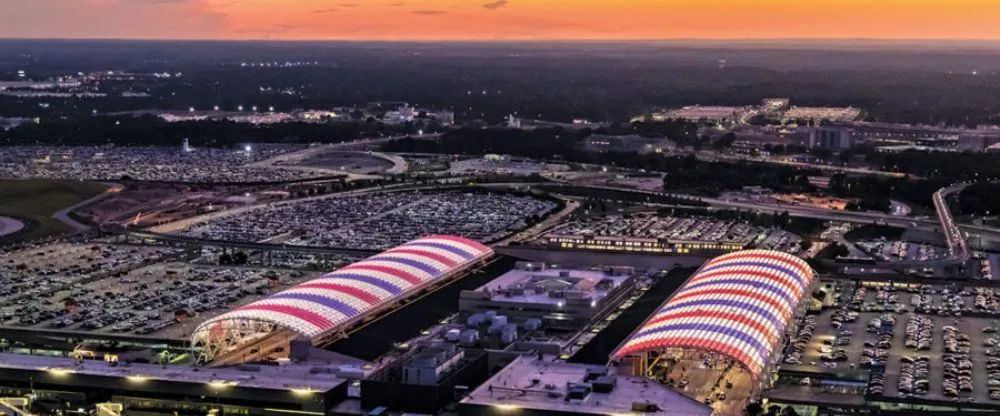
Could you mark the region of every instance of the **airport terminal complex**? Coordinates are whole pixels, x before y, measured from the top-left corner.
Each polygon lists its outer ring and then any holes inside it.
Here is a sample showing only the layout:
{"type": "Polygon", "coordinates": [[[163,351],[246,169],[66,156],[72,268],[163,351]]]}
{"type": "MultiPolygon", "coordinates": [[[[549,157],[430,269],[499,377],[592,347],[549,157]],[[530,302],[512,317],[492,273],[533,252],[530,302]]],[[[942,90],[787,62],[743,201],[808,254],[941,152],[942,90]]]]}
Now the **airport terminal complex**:
{"type": "Polygon", "coordinates": [[[623,266],[558,266],[541,263],[501,261],[492,248],[458,236],[432,235],[411,241],[199,322],[191,332],[189,341],[92,333],[24,330],[5,341],[9,347],[0,357],[4,397],[31,395],[37,401],[68,405],[73,409],[99,402],[119,403],[132,412],[158,412],[260,414],[361,414],[382,408],[426,413],[459,399],[457,410],[463,414],[493,414],[502,409],[544,414],[644,412],[654,414],[677,408],[688,409],[686,414],[735,414],[774,382],[785,331],[795,326],[814,287],[814,274],[804,261],[786,253],[763,250],[739,251],[709,260],[605,358],[606,365],[578,363],[573,359],[581,345],[593,340],[664,275],[623,266]],[[406,314],[436,291],[457,281],[496,271],[482,286],[461,291],[457,311],[408,339],[366,344],[369,353],[357,358],[341,352],[337,343],[365,337],[365,327],[378,325],[394,313],[406,314]],[[641,392],[647,389],[659,392],[652,396],[641,392]]]}
{"type": "MultiPolygon", "coordinates": [[[[8,246],[0,255],[0,412],[18,415],[84,413],[144,415],[379,415],[383,414],[518,415],[624,414],[741,416],[756,408],[801,415],[914,414],[925,412],[1000,411],[1000,285],[991,277],[1000,255],[971,247],[943,201],[950,187],[936,195],[937,219],[885,217],[927,240],[869,238],[848,242],[845,232],[872,224],[874,213],[813,218],[813,227],[778,225],[779,208],[807,214],[813,209],[756,196],[775,215],[724,215],[715,206],[665,210],[652,191],[500,180],[476,184],[480,177],[448,176],[434,184],[391,181],[372,186],[348,185],[343,176],[257,188],[231,184],[185,189],[168,198],[154,185],[113,187],[76,213],[104,219],[101,225],[67,237],[8,246]],[[816,253],[839,243],[850,254],[820,258],[816,253]]],[[[397,168],[398,159],[362,151],[337,152],[316,158],[317,149],[272,149],[268,153],[286,163],[337,163],[386,170],[397,168]]],[[[231,163],[239,169],[271,169],[241,152],[231,163]]],[[[152,160],[175,158],[150,151],[152,160]]]]}

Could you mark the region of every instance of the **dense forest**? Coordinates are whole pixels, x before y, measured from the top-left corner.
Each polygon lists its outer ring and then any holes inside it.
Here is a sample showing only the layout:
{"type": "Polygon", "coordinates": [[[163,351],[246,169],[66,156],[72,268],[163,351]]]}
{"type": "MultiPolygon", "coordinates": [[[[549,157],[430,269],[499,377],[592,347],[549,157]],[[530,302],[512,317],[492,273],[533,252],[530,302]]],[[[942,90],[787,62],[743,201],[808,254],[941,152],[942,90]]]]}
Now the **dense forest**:
{"type": "Polygon", "coordinates": [[[965,215],[1000,215],[1000,184],[996,183],[976,183],[969,186],[958,195],[957,206],[959,213],[965,215]]]}
{"type": "MultiPolygon", "coordinates": [[[[664,174],[664,189],[710,196],[745,186],[761,186],[784,192],[804,192],[817,190],[808,182],[808,176],[823,176],[822,171],[797,167],[748,162],[699,161],[693,156],[665,156],[660,154],[614,153],[596,153],[581,151],[580,144],[590,131],[573,132],[556,129],[540,129],[529,131],[506,129],[462,129],[448,132],[438,141],[407,138],[388,142],[383,149],[387,151],[477,155],[485,153],[500,153],[546,160],[558,160],[645,170],[664,174]]],[[[828,192],[837,196],[859,199],[848,209],[887,211],[890,206],[890,198],[925,207],[932,207],[931,194],[952,182],[941,175],[928,173],[947,171],[949,175],[974,175],[976,171],[991,172],[997,165],[984,166],[979,159],[987,156],[980,154],[953,154],[906,152],[898,154],[878,154],[905,171],[914,172],[912,177],[893,178],[870,175],[850,175],[838,173],[831,176],[828,192]]],[[[686,123],[674,122],[670,124],[661,124],[657,128],[673,137],[687,133],[686,123]]],[[[646,129],[636,125],[635,130],[646,129]]]]}
{"type": "Polygon", "coordinates": [[[879,153],[869,147],[854,150],[848,153],[863,153],[869,163],[883,170],[901,172],[916,176],[933,180],[963,181],[967,180],[1000,179],[1000,156],[992,153],[972,152],[932,152],[912,150],[898,153],[879,153]]]}
{"type": "MultiPolygon", "coordinates": [[[[436,141],[407,138],[391,141],[384,146],[385,151],[479,155],[485,153],[498,153],[547,160],[557,160],[645,170],[664,173],[664,189],[690,192],[705,195],[716,195],[722,191],[752,185],[758,185],[785,191],[804,191],[812,189],[807,177],[821,172],[796,167],[744,162],[739,163],[698,161],[694,156],[666,156],[654,153],[643,154],[610,152],[598,153],[582,151],[580,144],[583,138],[589,135],[588,131],[574,132],[557,129],[540,129],[529,131],[506,129],[462,129],[445,133],[441,139],[436,141]]],[[[683,136],[687,133],[690,123],[673,122],[669,123],[657,123],[657,130],[671,137],[683,136]]],[[[637,126],[637,130],[647,130],[637,126]]]]}

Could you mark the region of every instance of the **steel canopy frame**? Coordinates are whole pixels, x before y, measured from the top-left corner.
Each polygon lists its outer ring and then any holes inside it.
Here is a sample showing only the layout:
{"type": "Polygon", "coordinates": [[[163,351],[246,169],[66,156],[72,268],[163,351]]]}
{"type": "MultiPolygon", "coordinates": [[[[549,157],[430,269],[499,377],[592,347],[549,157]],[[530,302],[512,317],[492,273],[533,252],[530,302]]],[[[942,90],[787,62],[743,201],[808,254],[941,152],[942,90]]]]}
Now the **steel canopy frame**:
{"type": "Polygon", "coordinates": [[[802,299],[808,295],[815,274],[804,260],[786,253],[766,250],[747,250],[727,254],[708,261],[672,296],[625,340],[610,356],[614,360],[630,357],[633,365],[645,366],[648,353],[672,349],[687,349],[715,353],[729,358],[742,367],[755,379],[768,367],[791,319],[801,311],[802,299]]]}

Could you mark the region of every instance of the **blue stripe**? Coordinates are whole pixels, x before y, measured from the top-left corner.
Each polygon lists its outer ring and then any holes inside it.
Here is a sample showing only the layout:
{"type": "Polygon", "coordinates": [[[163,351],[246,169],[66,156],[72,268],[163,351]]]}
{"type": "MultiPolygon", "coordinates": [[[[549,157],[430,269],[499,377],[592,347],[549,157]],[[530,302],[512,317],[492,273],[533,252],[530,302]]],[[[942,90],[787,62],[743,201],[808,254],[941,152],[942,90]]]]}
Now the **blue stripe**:
{"type": "Polygon", "coordinates": [[[774,286],[771,281],[763,282],[747,279],[733,278],[719,279],[709,278],[709,279],[686,286],[674,296],[678,296],[692,289],[715,284],[730,284],[747,285],[752,286],[758,289],[764,289],[780,297],[784,300],[786,305],[792,306],[796,304],[791,295],[786,292],[780,287],[774,286]]]}
{"type": "Polygon", "coordinates": [[[360,274],[344,272],[338,272],[336,271],[322,276],[316,280],[330,279],[337,280],[335,279],[351,280],[363,282],[379,287],[394,295],[398,295],[402,293],[403,289],[384,280],[374,277],[360,274]]]}
{"type": "MultiPolygon", "coordinates": [[[[379,255],[366,259],[363,263],[370,261],[376,261],[374,260],[393,262],[401,264],[408,265],[423,271],[434,277],[440,276],[443,272],[430,265],[413,259],[388,255],[379,255]]],[[[360,262],[355,264],[361,264],[360,262]]]]}
{"type": "Polygon", "coordinates": [[[467,260],[475,257],[475,254],[467,252],[461,249],[447,244],[428,241],[419,241],[415,242],[409,243],[403,245],[402,247],[411,246],[420,246],[437,248],[451,252],[458,255],[467,260]]]}
{"type": "Polygon", "coordinates": [[[666,312],[688,306],[706,305],[716,305],[727,306],[752,311],[769,320],[772,324],[773,328],[776,328],[778,334],[784,327],[782,320],[767,309],[745,302],[736,300],[718,299],[692,299],[682,301],[674,304],[670,304],[658,310],[654,317],[664,314],[666,312]]]}
{"type": "Polygon", "coordinates": [[[358,315],[359,311],[353,307],[339,300],[317,294],[288,292],[283,292],[272,296],[268,299],[294,299],[308,301],[322,305],[338,311],[350,318],[358,315]]]}
{"type": "Polygon", "coordinates": [[[749,261],[745,262],[724,262],[714,266],[711,266],[701,270],[698,274],[700,274],[721,268],[735,266],[761,267],[782,272],[793,279],[792,280],[798,283],[799,289],[803,289],[807,286],[807,282],[804,281],[805,277],[799,275],[799,274],[788,268],[758,261],[749,261]]]}
{"type": "Polygon", "coordinates": [[[763,345],[758,339],[747,333],[737,329],[720,325],[701,323],[681,323],[662,326],[652,329],[640,332],[631,339],[637,339],[647,335],[676,330],[701,330],[723,334],[727,335],[745,342],[756,350],[761,362],[765,362],[768,355],[768,348],[763,345]]]}

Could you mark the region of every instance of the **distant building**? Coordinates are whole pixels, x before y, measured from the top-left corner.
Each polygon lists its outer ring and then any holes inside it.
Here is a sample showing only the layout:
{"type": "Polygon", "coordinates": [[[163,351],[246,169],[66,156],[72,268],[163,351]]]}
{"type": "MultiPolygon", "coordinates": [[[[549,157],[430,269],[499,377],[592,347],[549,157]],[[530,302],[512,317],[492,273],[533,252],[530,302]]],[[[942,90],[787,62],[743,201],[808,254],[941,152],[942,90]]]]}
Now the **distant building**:
{"type": "Polygon", "coordinates": [[[651,117],[654,121],[661,121],[669,119],[680,119],[693,122],[722,123],[738,122],[744,115],[748,113],[748,108],[744,107],[714,106],[704,106],[694,105],[652,114],[651,117]]]}
{"type": "Polygon", "coordinates": [[[900,153],[908,151],[933,151],[952,152],[956,152],[959,150],[954,147],[946,147],[924,146],[912,144],[905,144],[901,145],[879,146],[875,151],[882,153],[900,153]]]}
{"type": "Polygon", "coordinates": [[[587,129],[596,129],[608,126],[606,122],[597,122],[581,119],[574,119],[571,123],[532,119],[522,119],[511,114],[507,116],[506,125],[509,128],[531,130],[541,128],[559,128],[567,130],[576,131],[587,129]]]}
{"type": "Polygon", "coordinates": [[[651,138],[634,135],[621,136],[601,135],[592,135],[582,140],[582,146],[583,150],[596,153],[615,152],[633,152],[642,154],[651,153],[662,153],[663,151],[673,149],[676,145],[665,138],[651,138]]]}
{"type": "Polygon", "coordinates": [[[786,98],[766,98],[761,101],[760,106],[762,111],[767,112],[771,112],[787,110],[790,104],[790,99],[786,98]]]}
{"type": "Polygon", "coordinates": [[[40,119],[36,118],[20,118],[16,117],[12,118],[0,117],[0,129],[5,130],[9,130],[17,127],[24,124],[39,124],[40,119]]]}
{"type": "Polygon", "coordinates": [[[849,129],[837,126],[821,126],[812,130],[810,137],[810,147],[834,150],[842,150],[850,148],[854,145],[854,139],[852,133],[849,129]]]}

